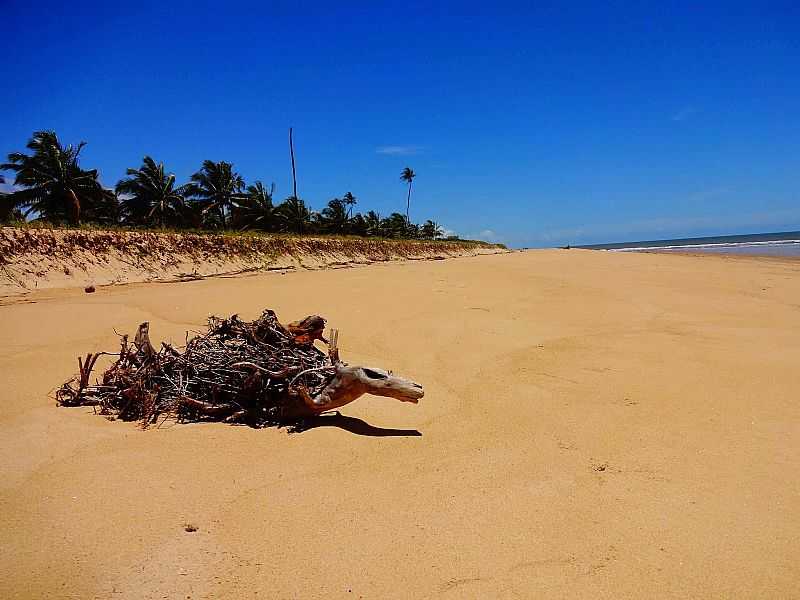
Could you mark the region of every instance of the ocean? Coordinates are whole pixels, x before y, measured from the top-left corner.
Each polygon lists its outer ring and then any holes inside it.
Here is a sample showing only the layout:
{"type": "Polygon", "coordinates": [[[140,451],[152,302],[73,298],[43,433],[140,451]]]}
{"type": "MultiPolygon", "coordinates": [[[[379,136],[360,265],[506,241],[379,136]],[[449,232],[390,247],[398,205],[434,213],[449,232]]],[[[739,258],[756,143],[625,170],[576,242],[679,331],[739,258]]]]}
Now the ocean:
{"type": "Polygon", "coordinates": [[[689,238],[656,240],[575,246],[577,248],[631,252],[640,251],[710,253],[739,254],[767,256],[800,257],[800,231],[689,238]]]}

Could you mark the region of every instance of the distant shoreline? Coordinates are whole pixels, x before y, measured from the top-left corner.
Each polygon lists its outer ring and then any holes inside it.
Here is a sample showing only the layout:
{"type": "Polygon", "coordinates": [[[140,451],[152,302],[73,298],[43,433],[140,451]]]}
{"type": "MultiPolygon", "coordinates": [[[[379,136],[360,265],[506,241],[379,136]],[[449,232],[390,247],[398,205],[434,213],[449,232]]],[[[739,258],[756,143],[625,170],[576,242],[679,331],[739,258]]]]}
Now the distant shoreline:
{"type": "Polygon", "coordinates": [[[790,231],[788,232],[779,232],[722,236],[713,236],[614,243],[573,246],[574,248],[628,252],[673,252],[700,254],[707,253],[741,255],[784,257],[800,257],[800,231],[790,231]]]}

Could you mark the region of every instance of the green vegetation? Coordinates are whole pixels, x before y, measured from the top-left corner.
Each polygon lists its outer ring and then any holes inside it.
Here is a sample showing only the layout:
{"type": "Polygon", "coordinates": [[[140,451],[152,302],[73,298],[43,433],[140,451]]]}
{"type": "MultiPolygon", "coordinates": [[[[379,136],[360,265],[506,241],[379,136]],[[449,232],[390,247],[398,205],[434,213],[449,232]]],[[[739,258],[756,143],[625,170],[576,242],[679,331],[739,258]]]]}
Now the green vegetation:
{"type": "Polygon", "coordinates": [[[15,152],[8,155],[8,162],[0,166],[0,170],[15,172],[13,192],[0,195],[0,222],[40,222],[55,225],[72,225],[91,224],[106,227],[150,228],[186,230],[321,234],[398,239],[441,239],[444,231],[430,219],[420,226],[408,219],[414,171],[407,166],[401,174],[401,180],[408,184],[406,215],[395,212],[385,218],[373,211],[352,214],[358,199],[349,191],[340,198],[332,198],[321,211],[312,211],[301,198],[290,196],[278,205],[274,204],[274,183],[268,189],[260,180],[248,185],[230,162],[206,160],[186,184],[177,185],[175,175],[167,171],[163,164],[146,155],[138,168],[129,168],[113,190],[101,187],[97,170],[87,170],[80,167],[79,154],[86,144],[63,146],[54,131],[37,131],[26,145],[30,153],[15,152]]]}

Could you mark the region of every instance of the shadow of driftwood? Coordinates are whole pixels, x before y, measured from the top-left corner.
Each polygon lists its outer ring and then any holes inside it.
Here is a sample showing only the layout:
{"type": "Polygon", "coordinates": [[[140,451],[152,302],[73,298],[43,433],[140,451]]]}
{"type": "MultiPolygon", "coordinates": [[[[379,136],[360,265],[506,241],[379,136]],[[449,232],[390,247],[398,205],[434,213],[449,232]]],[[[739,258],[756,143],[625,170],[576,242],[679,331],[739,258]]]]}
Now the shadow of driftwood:
{"type": "Polygon", "coordinates": [[[336,427],[357,435],[376,437],[418,437],[423,436],[421,432],[415,429],[398,429],[377,427],[369,424],[361,419],[343,415],[337,413],[335,414],[322,415],[313,419],[305,421],[302,427],[302,431],[306,431],[312,429],[320,427],[336,427]]]}

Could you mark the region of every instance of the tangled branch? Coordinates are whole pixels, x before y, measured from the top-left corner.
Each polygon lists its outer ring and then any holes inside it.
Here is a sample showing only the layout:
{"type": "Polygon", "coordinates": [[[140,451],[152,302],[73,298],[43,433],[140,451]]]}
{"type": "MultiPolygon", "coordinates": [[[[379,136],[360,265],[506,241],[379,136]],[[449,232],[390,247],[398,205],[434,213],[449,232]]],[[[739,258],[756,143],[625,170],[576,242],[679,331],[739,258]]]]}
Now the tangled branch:
{"type": "Polygon", "coordinates": [[[88,353],[84,359],[79,358],[79,375],[65,383],[56,393],[57,402],[63,406],[93,406],[102,414],[128,421],[139,421],[144,428],[163,419],[171,418],[180,422],[218,420],[255,426],[280,425],[293,422],[287,408],[302,393],[315,395],[332,380],[338,353],[334,343],[328,356],[313,346],[314,339],[320,339],[326,321],[320,317],[309,317],[283,328],[273,311],[266,309],[258,319],[248,323],[235,315],[227,319],[210,318],[207,332],[192,339],[182,349],[163,342],[158,352],[150,343],[148,322],[141,325],[131,345],[126,334],[121,336],[119,353],[88,353]],[[98,357],[104,354],[116,356],[116,360],[94,384],[90,384],[90,375],[98,357]]]}

